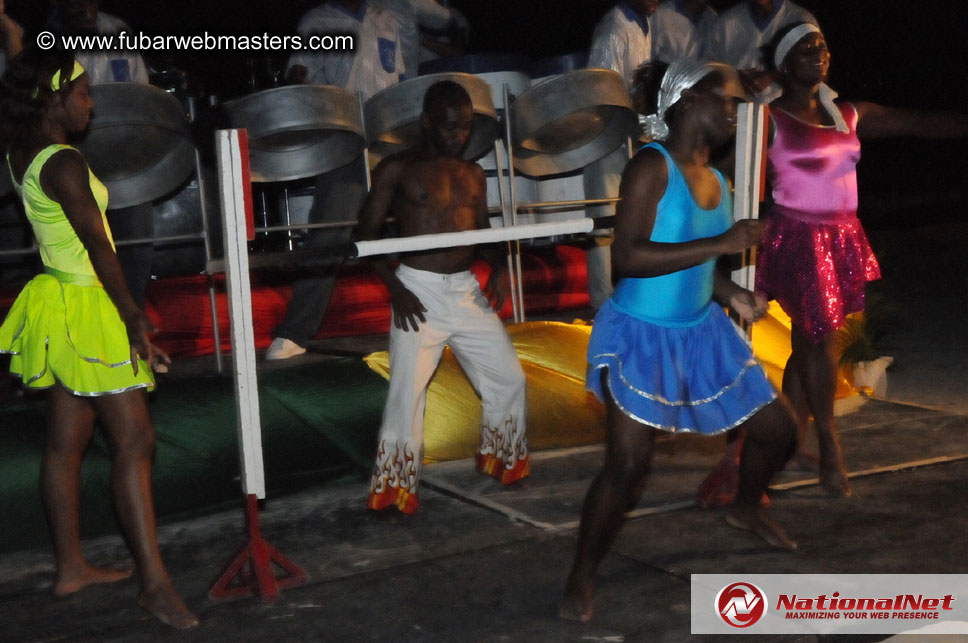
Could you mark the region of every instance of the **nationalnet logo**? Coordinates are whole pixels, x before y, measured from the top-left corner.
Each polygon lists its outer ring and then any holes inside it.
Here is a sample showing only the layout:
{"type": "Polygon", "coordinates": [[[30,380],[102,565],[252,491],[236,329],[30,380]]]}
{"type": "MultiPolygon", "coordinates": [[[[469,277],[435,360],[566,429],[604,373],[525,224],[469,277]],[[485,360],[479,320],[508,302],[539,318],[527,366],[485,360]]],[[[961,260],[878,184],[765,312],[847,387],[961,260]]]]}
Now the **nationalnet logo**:
{"type": "Polygon", "coordinates": [[[720,617],[730,626],[738,628],[747,628],[758,622],[766,612],[768,602],[765,594],[758,586],[745,582],[736,582],[722,588],[716,597],[715,605],[720,617]]]}
{"type": "Polygon", "coordinates": [[[761,634],[870,634],[875,633],[968,634],[968,574],[911,575],[891,574],[763,574],[750,573],[741,575],[719,574],[691,574],[691,633],[696,634],[756,633],[761,634]]]}
{"type": "Polygon", "coordinates": [[[939,597],[920,594],[899,594],[892,596],[841,596],[840,592],[834,591],[830,594],[821,594],[814,596],[802,596],[795,594],[780,594],[777,600],[776,609],[787,619],[851,619],[862,620],[871,619],[920,620],[939,620],[943,611],[952,611],[955,598],[949,594],[939,597]]]}

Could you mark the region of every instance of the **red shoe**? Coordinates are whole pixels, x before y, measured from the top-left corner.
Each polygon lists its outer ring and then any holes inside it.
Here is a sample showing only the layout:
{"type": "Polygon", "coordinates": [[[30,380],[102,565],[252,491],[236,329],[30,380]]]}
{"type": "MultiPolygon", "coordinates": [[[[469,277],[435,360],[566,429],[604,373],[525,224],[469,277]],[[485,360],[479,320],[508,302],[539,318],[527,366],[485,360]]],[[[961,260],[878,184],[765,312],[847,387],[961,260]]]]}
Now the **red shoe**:
{"type": "Polygon", "coordinates": [[[417,510],[419,506],[419,499],[416,494],[405,489],[389,486],[379,494],[370,491],[367,502],[367,507],[372,510],[379,511],[394,507],[404,514],[409,515],[413,515],[417,510]]]}
{"type": "Polygon", "coordinates": [[[496,478],[502,485],[509,485],[526,477],[530,474],[530,458],[526,457],[517,461],[513,467],[509,469],[505,468],[503,461],[490,454],[477,453],[475,461],[478,472],[496,478]]]}

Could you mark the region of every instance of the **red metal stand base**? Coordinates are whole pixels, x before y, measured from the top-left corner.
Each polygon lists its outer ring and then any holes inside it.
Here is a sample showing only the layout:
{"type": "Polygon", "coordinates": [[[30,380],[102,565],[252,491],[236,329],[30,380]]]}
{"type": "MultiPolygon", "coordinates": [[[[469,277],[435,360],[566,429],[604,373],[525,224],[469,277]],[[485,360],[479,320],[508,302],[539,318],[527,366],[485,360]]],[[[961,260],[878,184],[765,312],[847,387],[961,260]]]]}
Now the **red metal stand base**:
{"type": "Polygon", "coordinates": [[[306,572],[300,568],[265,541],[261,535],[259,524],[257,498],[253,493],[246,496],[246,516],[248,539],[209,590],[208,596],[214,600],[223,600],[258,594],[264,601],[273,601],[278,598],[280,589],[305,583],[308,578],[306,572]],[[273,565],[282,569],[285,574],[277,578],[273,565]]]}

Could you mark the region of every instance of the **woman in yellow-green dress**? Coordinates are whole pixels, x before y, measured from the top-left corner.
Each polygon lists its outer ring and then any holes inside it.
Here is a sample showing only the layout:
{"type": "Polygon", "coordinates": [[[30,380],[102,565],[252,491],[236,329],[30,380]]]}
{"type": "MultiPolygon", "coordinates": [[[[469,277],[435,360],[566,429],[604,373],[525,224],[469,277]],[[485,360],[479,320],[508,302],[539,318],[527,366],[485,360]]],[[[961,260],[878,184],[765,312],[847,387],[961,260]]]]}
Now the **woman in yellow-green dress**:
{"type": "Polygon", "coordinates": [[[152,367],[169,360],[147,338],[153,326],[128,293],[106,220],[107,192],[78,151],[66,144],[68,133],[83,131],[89,124],[93,108],[87,75],[70,54],[29,49],[11,62],[0,84],[0,139],[13,180],[37,240],[45,271],[26,284],[0,327],[0,352],[11,353],[11,371],[21,376],[26,387],[47,389],[47,440],[42,469],[42,489],[54,545],[57,571],[52,593],[63,597],[93,584],[113,582],[130,576],[130,572],[90,564],[81,551],[79,529],[79,487],[82,456],[92,437],[96,418],[103,425],[112,448],[111,490],[120,522],[130,545],[140,577],[139,603],[162,621],[180,629],[199,623],[176,591],[163,564],[157,542],[151,486],[151,461],[155,434],[145,392],[154,386],[152,367]]]}

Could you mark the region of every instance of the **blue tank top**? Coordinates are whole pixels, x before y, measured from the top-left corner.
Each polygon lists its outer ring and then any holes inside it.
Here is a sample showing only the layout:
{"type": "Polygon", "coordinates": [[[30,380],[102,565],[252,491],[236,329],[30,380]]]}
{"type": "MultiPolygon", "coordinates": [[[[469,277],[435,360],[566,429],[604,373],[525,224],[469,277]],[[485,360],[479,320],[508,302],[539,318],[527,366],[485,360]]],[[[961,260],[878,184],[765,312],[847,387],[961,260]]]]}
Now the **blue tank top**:
{"type": "MultiPolygon", "coordinates": [[[[713,280],[716,261],[715,257],[703,263],[683,270],[655,277],[643,278],[625,278],[619,281],[612,298],[612,304],[626,314],[662,326],[691,326],[703,320],[708,313],[712,298],[713,280]]],[[[720,235],[732,226],[732,198],[723,176],[714,169],[720,185],[721,200],[718,206],[708,210],[697,205],[679,168],[667,151],[658,143],[650,143],[644,147],[657,149],[665,157],[668,170],[668,182],[666,190],[658,204],[653,230],[650,239],[655,242],[678,243],[720,235]]]]}

